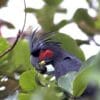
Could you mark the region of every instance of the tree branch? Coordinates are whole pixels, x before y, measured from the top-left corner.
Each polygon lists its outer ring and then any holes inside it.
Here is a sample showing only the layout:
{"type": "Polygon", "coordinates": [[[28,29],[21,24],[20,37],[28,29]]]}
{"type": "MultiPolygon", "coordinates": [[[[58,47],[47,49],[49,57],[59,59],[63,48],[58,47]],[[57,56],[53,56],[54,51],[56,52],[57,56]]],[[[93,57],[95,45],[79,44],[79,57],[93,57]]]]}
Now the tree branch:
{"type": "Polygon", "coordinates": [[[100,46],[100,44],[96,42],[93,36],[91,37],[89,37],[89,41],[93,40],[92,41],[94,42],[96,46],[100,46]]]}
{"type": "Polygon", "coordinates": [[[21,34],[19,33],[21,33],[20,30],[15,41],[13,45],[2,53],[1,55],[0,53],[0,58],[4,56],[8,53],[14,48],[17,43],[19,39],[21,34]]]}
{"type": "MultiPolygon", "coordinates": [[[[27,15],[25,11],[25,14],[23,26],[21,31],[19,31],[15,41],[11,47],[10,47],[2,53],[0,54],[0,58],[4,56],[13,50],[19,40],[21,36],[22,35],[23,35],[24,28],[25,28],[26,21],[26,17],[27,15]]],[[[26,1],[24,0],[24,7],[26,10],[26,1]]]]}

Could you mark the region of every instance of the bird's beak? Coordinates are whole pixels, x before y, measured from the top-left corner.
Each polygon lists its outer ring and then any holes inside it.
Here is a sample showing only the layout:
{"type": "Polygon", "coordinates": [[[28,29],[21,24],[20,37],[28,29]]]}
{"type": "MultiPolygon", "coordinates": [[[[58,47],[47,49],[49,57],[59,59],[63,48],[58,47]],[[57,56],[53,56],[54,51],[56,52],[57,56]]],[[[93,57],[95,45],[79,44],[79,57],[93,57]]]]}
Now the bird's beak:
{"type": "Polygon", "coordinates": [[[39,62],[39,65],[42,66],[46,64],[45,60],[43,60],[39,62]]]}
{"type": "Polygon", "coordinates": [[[55,71],[55,69],[53,65],[52,64],[46,65],[46,61],[44,60],[43,60],[39,62],[40,67],[45,67],[47,71],[47,72],[51,72],[55,71]]]}

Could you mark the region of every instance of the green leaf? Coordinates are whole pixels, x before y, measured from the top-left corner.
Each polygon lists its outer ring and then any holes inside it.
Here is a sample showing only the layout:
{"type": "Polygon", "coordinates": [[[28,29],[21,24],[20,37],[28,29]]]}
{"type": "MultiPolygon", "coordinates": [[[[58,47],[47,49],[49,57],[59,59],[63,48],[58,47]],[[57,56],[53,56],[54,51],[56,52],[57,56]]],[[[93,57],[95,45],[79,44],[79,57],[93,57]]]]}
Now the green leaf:
{"type": "Polygon", "coordinates": [[[81,8],[79,8],[75,13],[73,17],[73,19],[78,25],[80,29],[88,35],[91,36],[93,36],[95,32],[95,23],[93,22],[95,22],[93,18],[89,15],[87,9],[81,8]]]}
{"type": "Polygon", "coordinates": [[[35,80],[35,71],[33,70],[28,70],[30,71],[23,72],[21,76],[20,77],[19,83],[21,87],[24,91],[31,91],[35,90],[37,86],[35,80]]]}
{"type": "Polygon", "coordinates": [[[12,68],[14,68],[14,67],[11,62],[11,53],[9,53],[0,59],[0,74],[5,74],[9,76],[13,71],[12,72],[12,68]]]}
{"type": "Polygon", "coordinates": [[[36,9],[32,8],[25,8],[25,12],[29,13],[33,13],[37,11],[36,9]]]}
{"type": "Polygon", "coordinates": [[[51,76],[43,77],[45,76],[37,72],[36,75],[36,76],[35,80],[37,84],[43,87],[46,87],[49,83],[52,76],[50,77],[51,76]]]}
{"type": "Polygon", "coordinates": [[[18,100],[32,100],[32,94],[28,94],[27,92],[27,94],[23,93],[20,93],[18,96],[18,100]]]}
{"type": "Polygon", "coordinates": [[[30,62],[30,52],[28,44],[28,41],[26,40],[22,40],[18,42],[16,46],[13,50],[12,54],[12,58],[11,58],[13,66],[15,66],[14,69],[12,67],[12,71],[13,70],[17,69],[15,70],[19,71],[24,71],[32,68],[32,66],[30,62]]]}
{"type": "Polygon", "coordinates": [[[8,22],[5,22],[5,24],[8,28],[13,29],[11,28],[15,28],[15,27],[12,23],[8,22]]]}
{"type": "Polygon", "coordinates": [[[63,76],[58,79],[58,86],[62,88],[64,90],[71,94],[73,93],[73,80],[75,79],[76,73],[77,72],[69,72],[71,73],[67,73],[67,74],[63,76]]]}
{"type": "Polygon", "coordinates": [[[91,56],[90,58],[83,62],[81,66],[81,70],[85,69],[95,58],[97,56],[93,55],[95,56],[91,56]]]}
{"type": "Polygon", "coordinates": [[[11,28],[15,28],[13,24],[4,20],[0,19],[0,25],[3,26],[4,25],[11,29],[11,28]]]}
{"type": "MultiPolygon", "coordinates": [[[[65,20],[64,22],[63,20],[60,24],[59,22],[59,25],[55,25],[53,21],[54,21],[54,16],[57,11],[58,9],[59,11],[58,7],[59,9],[58,5],[64,0],[52,0],[54,1],[50,0],[44,0],[45,4],[46,3],[41,9],[27,8],[26,7],[25,12],[31,13],[35,13],[37,19],[39,24],[40,24],[42,28],[45,32],[54,31],[59,31],[57,30],[66,24],[65,20]]],[[[62,9],[59,10],[62,11],[62,9]]]]}
{"type": "Polygon", "coordinates": [[[56,90],[55,89],[51,87],[49,88],[50,87],[46,87],[44,88],[40,88],[34,92],[33,97],[32,95],[32,100],[54,100],[52,99],[57,100],[61,100],[61,96],[58,95],[56,90]]]}
{"type": "MultiPolygon", "coordinates": [[[[99,31],[100,31],[100,16],[97,16],[96,20],[95,21],[95,27],[97,31],[99,31]]],[[[98,32],[97,32],[97,33],[98,33],[98,32]]]]}
{"type": "Polygon", "coordinates": [[[54,37],[54,40],[58,39],[57,40],[57,41],[63,43],[61,44],[62,48],[63,48],[68,52],[74,55],[83,61],[85,60],[85,59],[84,55],[82,51],[78,46],[75,40],[74,40],[69,36],[61,33],[57,33],[54,37]]]}
{"type": "Polygon", "coordinates": [[[97,54],[97,55],[91,58],[87,61],[86,60],[86,64],[82,65],[85,66],[83,68],[79,73],[75,79],[73,85],[73,95],[76,96],[80,96],[84,91],[89,83],[92,82],[94,83],[95,81],[96,86],[98,83],[100,87],[100,77],[99,79],[100,73],[99,74],[100,70],[100,67],[99,69],[100,65],[100,53],[97,54]]]}
{"type": "Polygon", "coordinates": [[[100,76],[99,78],[100,74],[100,51],[95,57],[91,63],[90,67],[89,70],[90,68],[90,73],[88,73],[88,77],[89,81],[94,82],[95,82],[95,84],[99,85],[100,88],[100,76]]]}
{"type": "Polygon", "coordinates": [[[58,30],[63,27],[67,24],[67,20],[64,20],[60,21],[56,26],[55,24],[54,30],[58,30]]]}
{"type": "MultiPolygon", "coordinates": [[[[0,73],[6,74],[4,73],[8,74],[11,74],[16,71],[17,72],[22,73],[22,72],[30,69],[34,69],[33,68],[30,62],[30,52],[28,44],[28,41],[24,40],[20,40],[22,41],[19,41],[13,50],[9,53],[8,54],[6,58],[0,59],[0,69],[1,67],[0,73]]],[[[0,43],[4,44],[1,42],[0,42],[0,43]]],[[[7,45],[2,45],[5,46],[7,45]]],[[[2,51],[4,51],[3,49],[2,51]]]]}
{"type": "Polygon", "coordinates": [[[4,52],[9,46],[6,39],[0,37],[0,54],[4,52]]]}
{"type": "Polygon", "coordinates": [[[53,99],[57,100],[61,100],[62,96],[62,94],[58,94],[60,93],[53,87],[51,86],[49,87],[40,87],[37,89],[35,89],[35,91],[28,92],[27,94],[23,93],[20,93],[18,97],[19,97],[19,100],[53,100],[53,99]]]}
{"type": "MultiPolygon", "coordinates": [[[[7,74],[10,70],[12,67],[12,65],[10,61],[11,61],[11,52],[10,52],[1,58],[0,59],[0,73],[5,74],[7,74]]],[[[6,39],[2,38],[0,38],[0,54],[4,53],[9,47],[9,44],[8,44],[6,39]]],[[[13,67],[14,67],[14,66],[13,65],[13,67]]]]}
{"type": "Polygon", "coordinates": [[[75,79],[73,83],[73,95],[75,96],[79,96],[83,93],[87,86],[88,85],[87,82],[84,81],[87,81],[87,77],[85,76],[87,76],[89,72],[89,68],[87,66],[92,62],[94,57],[87,60],[87,61],[83,63],[82,68],[81,66],[82,72],[81,70],[75,79]]]}
{"type": "Polygon", "coordinates": [[[73,17],[74,21],[77,23],[79,23],[81,21],[85,21],[89,26],[94,27],[94,21],[92,17],[88,14],[87,9],[81,8],[79,8],[75,13],[73,17]]]}
{"type": "Polygon", "coordinates": [[[63,0],[44,0],[44,2],[45,2],[49,5],[54,5],[55,6],[60,4],[63,0]]]}
{"type": "Polygon", "coordinates": [[[46,32],[51,31],[53,30],[54,32],[53,28],[54,29],[54,25],[53,21],[54,19],[54,15],[56,11],[56,7],[49,6],[45,6],[40,10],[39,10],[35,13],[39,23],[44,31],[46,32]],[[44,17],[44,15],[45,15],[45,16],[44,17]]]}
{"type": "MultiPolygon", "coordinates": [[[[44,96],[43,100],[62,100],[61,97],[60,95],[59,97],[59,95],[55,89],[51,87],[52,88],[45,88],[47,89],[43,90],[43,94],[44,96]]],[[[41,92],[42,92],[42,91],[41,90],[41,92]]],[[[35,98],[35,100],[36,100],[36,99],[35,98]]]]}
{"type": "Polygon", "coordinates": [[[83,93],[87,86],[87,83],[83,81],[87,81],[86,75],[87,77],[88,73],[89,70],[86,68],[87,72],[86,71],[82,71],[82,73],[78,74],[78,75],[75,79],[73,83],[73,95],[77,97],[78,96],[79,96],[83,93]]]}

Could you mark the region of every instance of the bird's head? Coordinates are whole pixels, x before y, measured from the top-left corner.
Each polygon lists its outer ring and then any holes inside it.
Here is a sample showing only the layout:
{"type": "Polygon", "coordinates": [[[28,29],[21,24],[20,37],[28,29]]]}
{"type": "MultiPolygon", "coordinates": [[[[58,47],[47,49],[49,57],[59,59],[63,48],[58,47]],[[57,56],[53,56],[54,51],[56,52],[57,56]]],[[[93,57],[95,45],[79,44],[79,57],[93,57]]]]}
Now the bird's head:
{"type": "Polygon", "coordinates": [[[51,49],[55,46],[59,46],[59,43],[53,41],[51,38],[54,33],[52,32],[46,33],[42,32],[38,32],[34,31],[30,38],[30,47],[31,55],[35,57],[38,57],[39,59],[39,61],[44,60],[50,58],[52,58],[54,55],[54,51],[51,49]]]}
{"type": "MultiPolygon", "coordinates": [[[[30,46],[31,56],[38,59],[38,64],[36,65],[42,66],[49,65],[47,64],[52,64],[54,59],[55,54],[54,47],[59,46],[59,43],[52,40],[52,37],[54,33],[52,32],[46,33],[42,32],[38,32],[34,31],[30,38],[30,46]]],[[[50,66],[49,67],[50,69],[50,66]]]]}
{"type": "Polygon", "coordinates": [[[31,62],[32,64],[36,69],[37,70],[41,73],[44,74],[48,74],[56,76],[56,78],[57,78],[67,73],[67,72],[74,71],[78,71],[81,65],[81,63],[79,59],[78,59],[73,55],[72,55],[66,51],[61,48],[61,43],[57,42],[55,38],[54,37],[52,38],[55,34],[51,32],[47,33],[41,32],[43,33],[34,31],[30,38],[30,44],[31,58],[31,62]]]}

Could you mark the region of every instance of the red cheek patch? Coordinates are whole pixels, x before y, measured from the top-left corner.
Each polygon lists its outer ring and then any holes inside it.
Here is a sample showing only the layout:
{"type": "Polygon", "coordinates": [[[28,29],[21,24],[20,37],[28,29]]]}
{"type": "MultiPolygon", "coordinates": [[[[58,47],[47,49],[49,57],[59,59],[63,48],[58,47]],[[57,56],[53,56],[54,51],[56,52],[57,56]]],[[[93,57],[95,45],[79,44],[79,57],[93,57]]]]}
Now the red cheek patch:
{"type": "Polygon", "coordinates": [[[52,58],[53,56],[53,51],[49,49],[43,51],[41,51],[39,55],[39,60],[43,60],[47,58],[52,58]]]}

